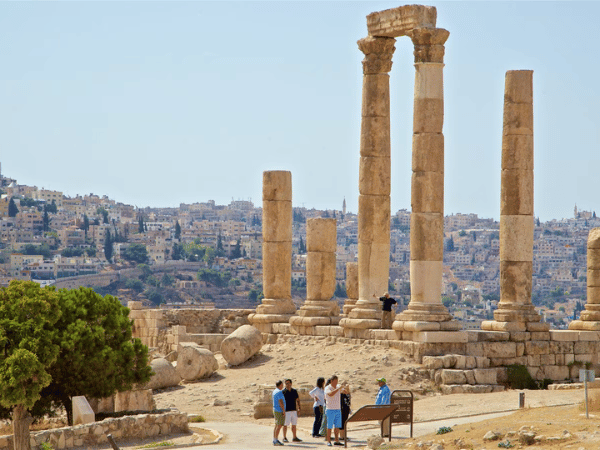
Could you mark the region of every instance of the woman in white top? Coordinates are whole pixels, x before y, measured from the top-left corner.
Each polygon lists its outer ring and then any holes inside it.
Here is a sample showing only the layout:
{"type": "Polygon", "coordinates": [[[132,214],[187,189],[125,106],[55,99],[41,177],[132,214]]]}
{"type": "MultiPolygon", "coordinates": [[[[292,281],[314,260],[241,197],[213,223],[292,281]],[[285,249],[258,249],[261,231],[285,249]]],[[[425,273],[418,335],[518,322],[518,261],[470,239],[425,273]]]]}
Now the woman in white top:
{"type": "Polygon", "coordinates": [[[313,426],[312,437],[319,437],[319,432],[323,416],[325,401],[324,387],[325,381],[324,377],[320,377],[317,381],[316,386],[308,393],[314,400],[313,406],[315,418],[313,426]]]}

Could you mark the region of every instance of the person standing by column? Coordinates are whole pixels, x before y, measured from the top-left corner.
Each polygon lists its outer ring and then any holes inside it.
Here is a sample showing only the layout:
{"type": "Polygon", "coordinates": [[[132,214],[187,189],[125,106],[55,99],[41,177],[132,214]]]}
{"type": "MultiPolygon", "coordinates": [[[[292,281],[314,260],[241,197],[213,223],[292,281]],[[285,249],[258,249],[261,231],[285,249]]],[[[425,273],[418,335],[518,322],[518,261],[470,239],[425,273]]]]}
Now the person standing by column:
{"type": "Polygon", "coordinates": [[[300,413],[301,407],[297,390],[292,387],[292,379],[285,379],[285,389],[283,392],[286,407],[285,412],[285,420],[283,430],[283,442],[288,442],[287,437],[287,427],[291,425],[294,443],[303,441],[297,437],[297,424],[298,414],[300,413]]]}
{"type": "Polygon", "coordinates": [[[397,304],[397,301],[393,298],[390,297],[388,292],[385,292],[384,296],[379,298],[379,299],[382,304],[381,329],[391,329],[392,321],[392,308],[391,310],[392,305],[397,304]]]}
{"type": "Polygon", "coordinates": [[[342,425],[341,420],[341,390],[345,388],[345,384],[338,387],[338,377],[334,374],[331,378],[331,384],[325,388],[326,407],[327,425],[327,436],[326,438],[328,446],[332,446],[331,439],[331,431],[334,430],[335,440],[334,445],[343,445],[339,440],[339,431],[342,425]]]}
{"type": "Polygon", "coordinates": [[[273,446],[281,446],[285,444],[278,440],[279,433],[285,422],[285,398],[282,390],[283,386],[283,382],[280,380],[276,382],[276,389],[272,392],[273,404],[273,411],[275,422],[273,438],[273,446]]]}

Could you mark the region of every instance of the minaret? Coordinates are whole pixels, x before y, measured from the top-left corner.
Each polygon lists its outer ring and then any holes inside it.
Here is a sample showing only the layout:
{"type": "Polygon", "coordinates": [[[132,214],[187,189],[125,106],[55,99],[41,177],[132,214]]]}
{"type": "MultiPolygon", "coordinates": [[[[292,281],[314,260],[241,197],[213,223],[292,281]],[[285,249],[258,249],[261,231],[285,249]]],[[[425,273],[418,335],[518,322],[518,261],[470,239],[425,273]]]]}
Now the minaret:
{"type": "Polygon", "coordinates": [[[342,209],[343,214],[346,215],[346,202],[345,197],[344,197],[342,209]]]}
{"type": "Polygon", "coordinates": [[[578,217],[578,209],[575,203],[574,212],[574,218],[577,219],[578,217]]]}

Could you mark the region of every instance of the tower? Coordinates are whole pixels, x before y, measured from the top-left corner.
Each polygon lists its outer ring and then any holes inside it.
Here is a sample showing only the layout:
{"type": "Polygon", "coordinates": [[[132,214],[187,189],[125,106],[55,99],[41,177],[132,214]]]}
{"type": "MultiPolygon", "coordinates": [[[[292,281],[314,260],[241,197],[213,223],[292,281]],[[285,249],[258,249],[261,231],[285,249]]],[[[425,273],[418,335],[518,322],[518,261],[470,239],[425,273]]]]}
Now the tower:
{"type": "Polygon", "coordinates": [[[344,197],[342,209],[343,214],[346,215],[346,202],[345,197],[344,197]]]}

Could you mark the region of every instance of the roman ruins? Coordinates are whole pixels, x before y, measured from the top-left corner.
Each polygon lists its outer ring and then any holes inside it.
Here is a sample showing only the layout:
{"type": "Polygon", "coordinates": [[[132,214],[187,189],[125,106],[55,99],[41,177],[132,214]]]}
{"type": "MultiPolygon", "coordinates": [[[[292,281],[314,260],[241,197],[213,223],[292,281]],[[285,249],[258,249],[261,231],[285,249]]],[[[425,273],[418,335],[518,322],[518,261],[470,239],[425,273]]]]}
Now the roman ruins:
{"type": "MultiPolygon", "coordinates": [[[[336,219],[311,219],[307,225],[307,300],[297,312],[291,298],[291,232],[292,226],[291,173],[281,171],[265,172],[263,178],[263,286],[265,299],[247,319],[261,331],[266,342],[275,343],[292,335],[304,334],[356,344],[366,342],[400,350],[433,370],[440,370],[439,379],[444,392],[487,392],[503,388],[497,384],[506,381],[507,365],[525,365],[535,380],[562,380],[577,378],[579,369],[590,364],[597,365],[600,346],[600,228],[590,232],[588,243],[588,302],[579,320],[573,321],[567,330],[551,330],[536,311],[531,299],[534,224],[533,205],[533,72],[528,70],[507,71],[505,78],[501,179],[500,257],[500,301],[493,320],[483,322],[480,330],[462,330],[441,302],[443,247],[444,155],[443,114],[443,60],[448,31],[436,27],[436,8],[418,5],[410,5],[370,14],[367,18],[368,36],[358,41],[359,49],[364,53],[359,182],[358,262],[347,264],[347,297],[342,316],[332,298],[335,286],[336,219]],[[414,44],[415,74],[411,197],[410,276],[411,299],[407,309],[396,316],[391,330],[380,329],[381,307],[379,299],[388,288],[390,243],[390,110],[389,81],[395,38],[408,35],[414,44]]],[[[138,313],[139,332],[151,340],[164,334],[174,342],[180,340],[177,333],[166,333],[159,328],[160,318],[150,310],[138,313]],[[157,325],[152,330],[142,329],[147,323],[157,325]]]]}

